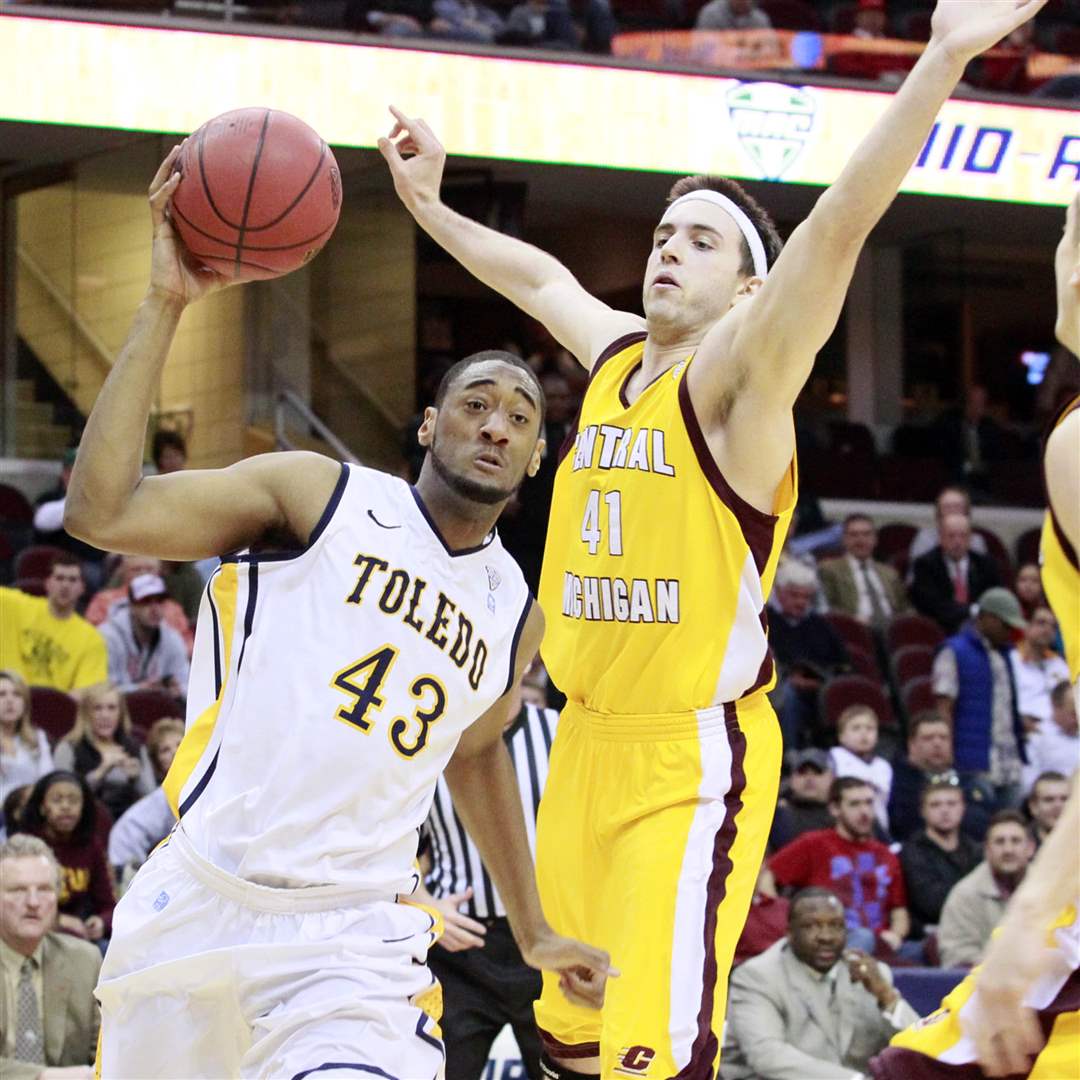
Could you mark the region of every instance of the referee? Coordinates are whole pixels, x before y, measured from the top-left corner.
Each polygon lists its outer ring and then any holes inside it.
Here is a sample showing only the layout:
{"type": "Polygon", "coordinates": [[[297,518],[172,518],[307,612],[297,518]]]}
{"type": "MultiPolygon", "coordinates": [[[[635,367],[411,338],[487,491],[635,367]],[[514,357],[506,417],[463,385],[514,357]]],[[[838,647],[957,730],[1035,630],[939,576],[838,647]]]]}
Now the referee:
{"type": "MultiPolygon", "coordinates": [[[[423,881],[432,903],[443,915],[446,931],[428,956],[429,967],[442,984],[444,1008],[441,1024],[446,1053],[446,1080],[478,1080],[485,1068],[493,1041],[507,1023],[512,1027],[529,1080],[543,1080],[540,1063],[541,1048],[532,1007],[541,992],[541,974],[525,964],[513,938],[502,901],[491,880],[474,844],[454,810],[446,782],[440,777],[425,830],[430,864],[423,881]]],[[[512,719],[503,733],[518,780],[531,854],[535,855],[535,819],[548,772],[548,762],[558,719],[557,711],[522,703],[519,683],[510,710],[512,719]]]]}

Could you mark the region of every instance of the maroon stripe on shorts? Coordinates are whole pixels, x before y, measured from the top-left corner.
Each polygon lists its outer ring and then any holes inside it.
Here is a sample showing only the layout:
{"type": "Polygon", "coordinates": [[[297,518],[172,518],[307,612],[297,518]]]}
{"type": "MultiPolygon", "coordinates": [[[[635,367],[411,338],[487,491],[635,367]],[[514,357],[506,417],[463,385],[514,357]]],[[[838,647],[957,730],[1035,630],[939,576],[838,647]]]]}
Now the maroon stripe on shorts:
{"type": "MultiPolygon", "coordinates": [[[[986,1075],[977,1064],[947,1064],[910,1049],[889,1046],[870,1062],[870,1071],[874,1080],[987,1080],[986,1075]]],[[[1045,1038],[1048,1039],[1057,1017],[1062,1014],[1080,1011],[1080,971],[1074,970],[1051,1003],[1036,1014],[1045,1038]]],[[[1028,1073],[1008,1075],[1001,1080],[1026,1080],[1028,1073]]]]}
{"type": "Polygon", "coordinates": [[[705,960],[702,975],[702,997],[698,1017],[698,1032],[691,1049],[690,1060],[673,1080],[714,1080],[713,1064],[719,1049],[716,1036],[712,1030],[718,975],[716,951],[716,934],[719,909],[725,899],[727,882],[733,866],[730,854],[738,830],[737,817],[743,806],[742,797],[746,784],[744,767],[747,740],[739,727],[736,706],[729,702],[724,707],[731,758],[731,773],[728,791],[724,798],[725,808],[724,821],[714,837],[712,868],[708,881],[704,933],[705,960]]]}
{"type": "Polygon", "coordinates": [[[599,1042],[568,1044],[561,1042],[548,1032],[538,1026],[537,1030],[545,1051],[552,1057],[559,1059],[568,1060],[594,1057],[599,1056],[600,1052],[599,1042]]]}

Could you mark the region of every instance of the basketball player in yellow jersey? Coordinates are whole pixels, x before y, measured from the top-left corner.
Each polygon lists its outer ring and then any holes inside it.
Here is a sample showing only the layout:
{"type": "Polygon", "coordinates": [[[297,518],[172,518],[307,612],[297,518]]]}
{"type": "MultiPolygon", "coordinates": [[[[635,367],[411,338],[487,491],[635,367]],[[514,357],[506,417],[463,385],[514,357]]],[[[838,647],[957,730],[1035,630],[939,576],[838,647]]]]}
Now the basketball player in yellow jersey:
{"type": "MultiPolygon", "coordinates": [[[[937,1012],[899,1035],[871,1067],[875,1080],[973,1080],[977,1077],[1027,1077],[1031,1080],[1063,1080],[1080,1074],[1080,779],[1077,773],[1063,813],[1026,874],[981,965],[946,998],[937,1012]]],[[[1080,400],[1077,396],[1060,413],[1047,440],[1044,465],[1049,507],[1044,524],[1041,556],[1044,587],[1061,627],[1070,674],[1080,706],[1080,485],[1080,400]]],[[[1080,191],[1068,211],[1066,227],[1055,261],[1058,302],[1057,338],[1075,356],[1080,355],[1080,191]]]]}
{"type": "Polygon", "coordinates": [[[540,594],[549,627],[542,654],[555,683],[568,695],[538,825],[538,877],[545,908],[563,932],[594,936],[620,969],[600,1013],[559,1002],[556,979],[546,979],[537,1011],[550,1076],[713,1077],[717,1068],[728,967],[749,906],[774,808],[782,747],[778,727],[764,694],[773,682],[765,631],[765,603],[796,495],[792,407],[819,350],[835,327],[861,246],[890,204],[967,62],[1035,14],[1044,0],[938,0],[931,41],[908,79],[784,251],[767,214],[733,182],[708,176],[682,179],[654,232],[643,285],[644,318],[611,309],[587,293],[561,264],[543,252],[455,214],[438,198],[445,153],[427,125],[394,109],[395,127],[379,144],[403,202],[423,229],[474,274],[537,319],[592,373],[574,440],[557,472],[540,594]]]}

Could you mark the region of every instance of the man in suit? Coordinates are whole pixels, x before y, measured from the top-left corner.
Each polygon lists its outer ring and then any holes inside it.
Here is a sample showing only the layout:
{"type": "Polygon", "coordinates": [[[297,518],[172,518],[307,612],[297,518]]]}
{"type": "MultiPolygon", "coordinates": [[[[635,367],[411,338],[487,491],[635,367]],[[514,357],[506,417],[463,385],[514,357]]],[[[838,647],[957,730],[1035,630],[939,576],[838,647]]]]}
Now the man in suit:
{"type": "Polygon", "coordinates": [[[0,1074],[7,1080],[91,1080],[100,1019],[93,993],[102,959],[95,945],[51,930],[56,921],[60,869],[48,845],[38,838],[20,834],[0,845],[0,975],[0,1074]]]}
{"type": "Polygon", "coordinates": [[[953,514],[942,519],[939,526],[939,545],[916,560],[913,569],[912,600],[919,611],[938,622],[947,633],[954,634],[968,617],[972,603],[986,590],[999,584],[999,577],[992,559],[971,550],[971,521],[963,515],[953,514]]]}
{"type": "Polygon", "coordinates": [[[726,1047],[721,1059],[721,1080],[861,1080],[867,1075],[869,1060],[886,1046],[893,1035],[918,1018],[916,1013],[894,988],[889,969],[861,951],[848,949],[844,910],[838,898],[826,888],[811,887],[798,892],[790,905],[788,936],[732,972],[726,1047]]]}
{"type": "Polygon", "coordinates": [[[872,518],[856,512],[844,520],[842,538],[845,556],[825,561],[818,567],[819,581],[830,610],[850,615],[871,626],[882,627],[897,613],[908,610],[910,605],[905,589],[895,569],[871,558],[878,538],[872,518]]]}

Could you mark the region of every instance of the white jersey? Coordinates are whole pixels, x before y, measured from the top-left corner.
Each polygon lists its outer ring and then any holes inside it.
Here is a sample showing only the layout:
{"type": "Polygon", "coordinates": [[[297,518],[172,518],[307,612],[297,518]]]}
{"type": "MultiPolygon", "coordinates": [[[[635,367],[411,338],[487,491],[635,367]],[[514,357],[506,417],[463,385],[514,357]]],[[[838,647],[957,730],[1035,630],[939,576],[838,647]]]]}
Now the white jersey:
{"type": "Polygon", "coordinates": [[[219,869],[251,882],[283,887],[343,885],[379,893],[411,893],[417,881],[415,862],[418,834],[430,810],[434,788],[463,731],[510,687],[517,646],[532,600],[522,574],[494,531],[476,548],[454,551],[447,546],[415,490],[402,480],[365,468],[344,465],[332,497],[304,549],[296,552],[229,556],[212,576],[202,601],[189,686],[186,734],[164,786],[194,851],[219,869]]]}

